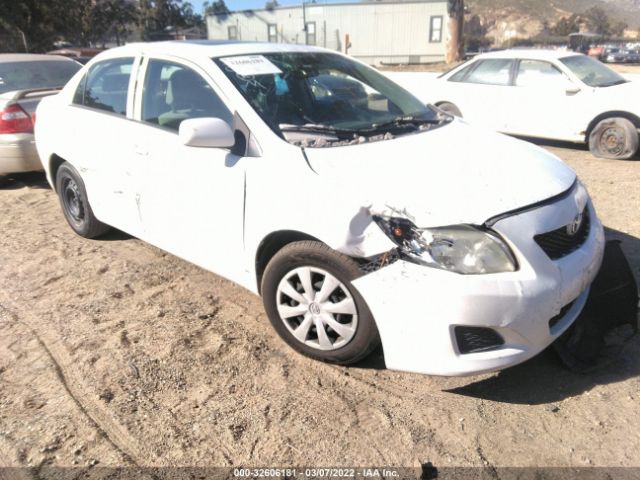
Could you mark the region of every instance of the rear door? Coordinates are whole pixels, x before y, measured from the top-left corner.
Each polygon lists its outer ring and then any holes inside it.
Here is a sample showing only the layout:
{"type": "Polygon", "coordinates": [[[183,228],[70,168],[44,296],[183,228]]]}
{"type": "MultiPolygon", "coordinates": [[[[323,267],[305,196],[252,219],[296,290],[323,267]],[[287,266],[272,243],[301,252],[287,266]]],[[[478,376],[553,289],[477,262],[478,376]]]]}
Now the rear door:
{"type": "Polygon", "coordinates": [[[447,90],[450,98],[444,99],[453,103],[459,108],[464,119],[473,124],[502,132],[506,126],[504,111],[507,105],[506,101],[512,88],[514,60],[497,58],[480,60],[451,76],[448,80],[447,90]]]}
{"type": "Polygon", "coordinates": [[[133,146],[132,111],[136,67],[138,60],[133,57],[124,57],[103,60],[93,65],[79,85],[75,93],[72,106],[69,110],[65,119],[73,130],[74,140],[68,148],[72,151],[66,156],[80,173],[86,185],[88,197],[95,214],[101,221],[132,234],[136,235],[138,222],[133,193],[131,186],[131,162],[133,146]]]}

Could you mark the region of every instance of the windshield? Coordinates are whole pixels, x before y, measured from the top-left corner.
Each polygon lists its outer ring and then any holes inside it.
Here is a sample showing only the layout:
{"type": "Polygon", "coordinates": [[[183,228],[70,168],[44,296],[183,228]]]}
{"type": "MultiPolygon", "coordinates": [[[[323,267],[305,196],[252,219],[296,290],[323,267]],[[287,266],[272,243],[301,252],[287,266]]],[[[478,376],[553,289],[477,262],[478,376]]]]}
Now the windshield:
{"type": "Polygon", "coordinates": [[[582,55],[578,55],[559,59],[566,66],[583,82],[587,85],[593,87],[607,87],[627,82],[623,77],[606,66],[599,61],[590,57],[582,55]]]}
{"type": "Polygon", "coordinates": [[[247,55],[214,59],[218,65],[267,124],[280,136],[290,139],[286,132],[310,134],[326,133],[342,138],[379,135],[386,132],[397,133],[408,133],[419,129],[423,124],[441,122],[440,115],[378,72],[342,56],[323,52],[280,52],[257,55],[247,55]]]}
{"type": "Polygon", "coordinates": [[[71,61],[58,61],[50,60],[46,61],[12,62],[0,63],[0,93],[19,90],[34,89],[52,87],[63,87],[67,82],[82,66],[75,62],[71,61]]]}

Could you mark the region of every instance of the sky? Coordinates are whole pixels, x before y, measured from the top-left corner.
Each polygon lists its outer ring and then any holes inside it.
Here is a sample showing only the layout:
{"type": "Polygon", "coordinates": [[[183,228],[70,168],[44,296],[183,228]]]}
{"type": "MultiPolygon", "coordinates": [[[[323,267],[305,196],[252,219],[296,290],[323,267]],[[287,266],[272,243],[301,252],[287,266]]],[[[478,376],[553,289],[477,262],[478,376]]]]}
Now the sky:
{"type": "MultiPolygon", "coordinates": [[[[231,11],[238,10],[264,8],[267,0],[224,0],[227,6],[231,11]]],[[[195,11],[202,14],[202,5],[205,0],[188,0],[193,6],[195,11]]],[[[278,0],[278,2],[281,6],[294,5],[300,5],[303,0],[278,0]]],[[[317,3],[343,3],[346,1],[354,1],[352,0],[317,0],[317,3]]],[[[307,4],[312,2],[307,0],[307,4]]]]}

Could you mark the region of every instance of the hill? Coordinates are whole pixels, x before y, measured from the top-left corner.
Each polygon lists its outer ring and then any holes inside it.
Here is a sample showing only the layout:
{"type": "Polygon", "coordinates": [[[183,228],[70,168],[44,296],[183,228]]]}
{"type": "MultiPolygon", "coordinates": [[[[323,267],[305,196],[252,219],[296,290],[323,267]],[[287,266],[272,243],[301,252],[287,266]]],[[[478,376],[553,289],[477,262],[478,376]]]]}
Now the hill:
{"type": "Polygon", "coordinates": [[[638,31],[640,27],[640,0],[467,0],[468,20],[475,16],[479,17],[474,21],[481,26],[481,31],[494,41],[497,45],[514,38],[529,38],[542,32],[545,26],[553,26],[561,19],[576,14],[580,15],[593,7],[599,7],[606,12],[612,24],[622,22],[628,25],[629,33],[638,31]]]}
{"type": "Polygon", "coordinates": [[[614,21],[624,21],[634,28],[640,27],[640,0],[467,0],[467,4],[470,10],[478,13],[501,12],[508,12],[524,14],[534,16],[539,19],[552,20],[560,15],[573,13],[580,14],[592,7],[597,6],[605,10],[614,21]]]}

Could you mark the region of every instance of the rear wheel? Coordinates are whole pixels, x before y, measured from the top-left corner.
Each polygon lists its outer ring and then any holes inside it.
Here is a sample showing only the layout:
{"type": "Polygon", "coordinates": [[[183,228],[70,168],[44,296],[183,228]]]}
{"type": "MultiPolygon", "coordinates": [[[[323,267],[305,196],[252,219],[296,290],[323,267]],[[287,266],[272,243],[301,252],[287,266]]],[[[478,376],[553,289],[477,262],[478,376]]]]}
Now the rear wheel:
{"type": "Polygon", "coordinates": [[[449,102],[444,102],[437,105],[439,109],[454,116],[462,118],[462,114],[458,107],[454,104],[449,102]]]}
{"type": "Polygon", "coordinates": [[[97,219],[94,214],[89,203],[84,183],[76,170],[69,163],[65,162],[59,168],[56,175],[56,188],[64,215],[71,228],[79,235],[86,238],[95,238],[107,232],[111,228],[104,224],[97,219]]]}
{"type": "Polygon", "coordinates": [[[312,358],[342,364],[350,364],[365,358],[380,344],[379,336],[373,317],[364,300],[351,282],[360,276],[361,272],[356,262],[319,242],[305,241],[289,244],[277,253],[268,264],[262,280],[262,294],[266,312],[274,328],[287,344],[299,352],[312,358]]]}
{"type": "Polygon", "coordinates": [[[596,125],[589,136],[589,149],[597,157],[613,159],[630,159],[637,153],[639,145],[639,137],[637,128],[630,120],[620,117],[604,119],[596,125]]]}

